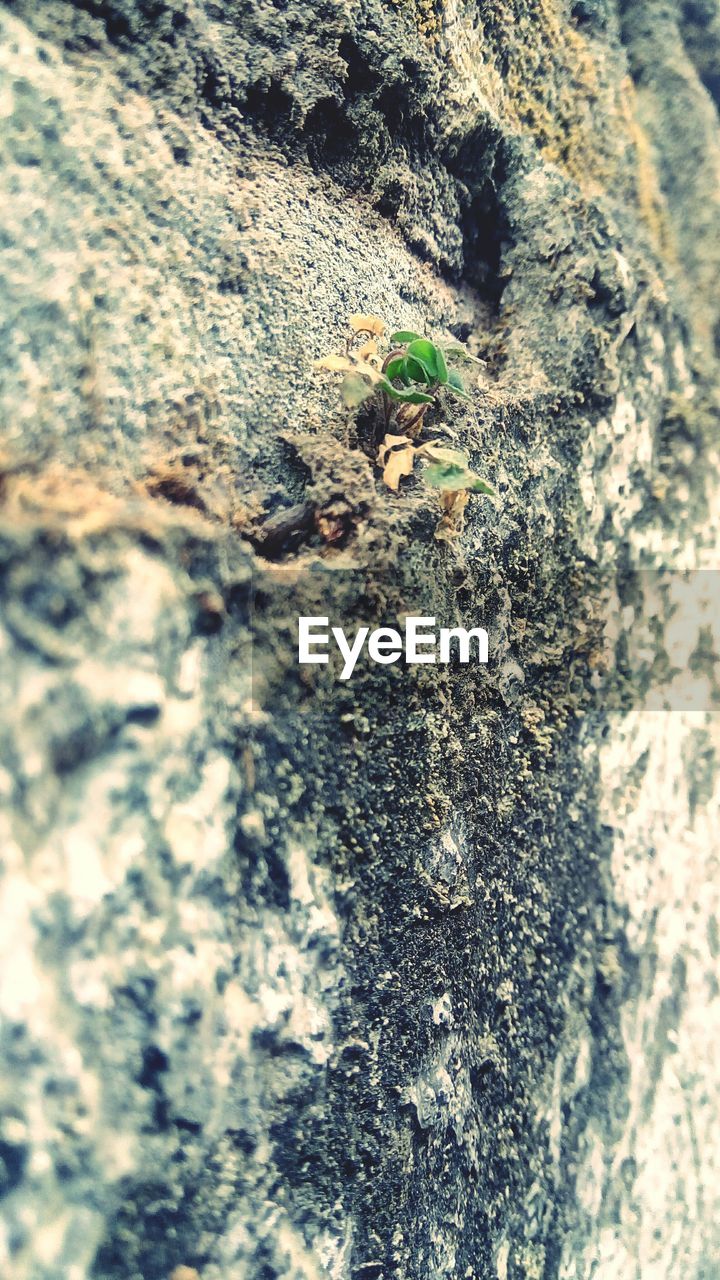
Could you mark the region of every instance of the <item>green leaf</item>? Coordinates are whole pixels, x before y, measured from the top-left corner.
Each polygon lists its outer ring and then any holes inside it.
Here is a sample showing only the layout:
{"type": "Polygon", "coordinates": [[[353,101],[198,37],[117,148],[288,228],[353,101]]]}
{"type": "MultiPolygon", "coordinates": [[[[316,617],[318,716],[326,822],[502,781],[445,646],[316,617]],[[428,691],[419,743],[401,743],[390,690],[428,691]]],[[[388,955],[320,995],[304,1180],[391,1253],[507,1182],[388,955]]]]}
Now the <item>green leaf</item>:
{"type": "Polygon", "coordinates": [[[419,335],[411,331],[398,331],[390,336],[389,340],[391,344],[403,344],[411,342],[419,338],[419,335]]]}
{"type": "Polygon", "coordinates": [[[436,462],[426,466],[423,475],[424,481],[432,487],[445,491],[457,491],[471,488],[475,479],[474,473],[463,466],[453,462],[436,462]]]}
{"type": "Polygon", "coordinates": [[[434,403],[434,397],[426,393],[419,390],[404,390],[396,388],[383,374],[379,380],[378,384],[389,398],[394,401],[398,402],[414,404],[425,404],[434,403]]]}
{"type": "Polygon", "coordinates": [[[407,359],[411,358],[423,367],[430,381],[439,380],[438,352],[433,343],[426,339],[416,339],[409,344],[407,350],[407,359]]]}
{"type": "Polygon", "coordinates": [[[417,451],[436,459],[424,468],[424,479],[430,486],[448,492],[463,490],[495,496],[495,491],[473,471],[469,469],[465,456],[459,451],[437,446],[426,446],[417,451]]]}
{"type": "Polygon", "coordinates": [[[440,348],[434,347],[436,359],[437,377],[441,385],[449,383],[449,373],[443,353],[440,348]]]}
{"type": "Polygon", "coordinates": [[[449,370],[447,383],[448,389],[461,398],[468,400],[471,398],[467,392],[460,376],[455,370],[449,370]]]}
{"type": "Polygon", "coordinates": [[[385,371],[386,377],[391,381],[397,378],[405,380],[405,361],[404,357],[400,356],[390,361],[385,371]]]}
{"type": "Polygon", "coordinates": [[[434,396],[415,390],[399,390],[389,384],[389,388],[383,388],[392,400],[412,404],[429,404],[434,403],[434,396]]]}
{"type": "Polygon", "coordinates": [[[444,354],[448,357],[458,360],[479,365],[485,363],[468,352],[465,347],[454,344],[443,344],[444,354]]]}
{"type": "Polygon", "coordinates": [[[432,375],[428,374],[424,366],[420,361],[409,356],[404,359],[405,370],[409,379],[414,382],[422,384],[428,384],[433,380],[432,375]]]}
{"type": "Polygon", "coordinates": [[[430,441],[418,447],[418,453],[434,462],[446,464],[451,464],[461,467],[466,471],[470,470],[467,456],[461,451],[430,441]]]}

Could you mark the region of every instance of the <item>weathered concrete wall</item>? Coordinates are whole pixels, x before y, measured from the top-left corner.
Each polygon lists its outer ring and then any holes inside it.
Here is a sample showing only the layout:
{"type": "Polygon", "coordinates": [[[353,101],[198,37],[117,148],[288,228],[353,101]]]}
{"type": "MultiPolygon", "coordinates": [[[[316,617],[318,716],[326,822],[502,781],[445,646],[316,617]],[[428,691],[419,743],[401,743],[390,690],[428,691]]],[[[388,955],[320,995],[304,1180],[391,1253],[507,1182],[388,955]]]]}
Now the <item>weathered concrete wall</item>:
{"type": "Polygon", "coordinates": [[[720,1256],[718,935],[716,645],[711,612],[684,636],[695,682],[689,710],[652,711],[655,685],[674,708],[668,614],[638,649],[646,569],[718,569],[717,502],[720,8],[716,2],[556,0],[193,3],[189,0],[18,1],[0,6],[0,423],[1,956],[0,1270],[12,1280],[165,1280],[184,1265],[208,1280],[440,1280],[712,1279],[720,1256]],[[445,427],[499,492],[497,504],[475,500],[457,544],[436,542],[434,501],[418,482],[390,494],[314,359],[340,344],[349,313],[375,311],[389,323],[456,333],[485,361],[470,407],[447,410],[445,427]],[[330,599],[346,617],[422,612],[489,623],[494,660],[488,673],[362,668],[348,686],[294,664],[292,621],[330,599]],[[268,537],[266,520],[301,502],[310,513],[292,535],[268,537]],[[604,676],[600,632],[607,619],[617,642],[604,676]]]}

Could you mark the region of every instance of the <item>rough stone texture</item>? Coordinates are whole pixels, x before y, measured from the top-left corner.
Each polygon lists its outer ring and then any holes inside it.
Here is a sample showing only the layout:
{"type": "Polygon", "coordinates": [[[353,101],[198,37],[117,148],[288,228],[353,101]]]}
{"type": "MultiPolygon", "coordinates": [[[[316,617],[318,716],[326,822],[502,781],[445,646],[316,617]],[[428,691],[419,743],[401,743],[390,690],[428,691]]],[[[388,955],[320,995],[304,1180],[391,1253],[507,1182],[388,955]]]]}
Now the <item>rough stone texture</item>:
{"type": "Polygon", "coordinates": [[[189,0],[18,1],[0,6],[0,422],[2,965],[0,972],[2,1274],[12,1280],[168,1280],[176,1267],[195,1268],[204,1280],[670,1280],[715,1280],[720,1252],[720,1154],[717,716],[717,502],[720,8],[717,1],[393,0],[194,3],[189,0]],[[499,490],[497,504],[474,499],[457,545],[436,542],[434,501],[418,481],[391,495],[372,464],[367,422],[354,428],[313,359],[340,344],[349,313],[370,310],[396,324],[456,333],[486,362],[469,408],[447,410],[444,427],[499,490]],[[348,685],[294,663],[293,619],[330,602],[344,618],[426,612],[490,625],[491,669],[362,668],[348,685]],[[668,599],[653,630],[635,619],[660,567],[707,570],[673,677],[668,599]],[[294,533],[269,536],[267,523],[300,503],[294,533]],[[616,647],[603,676],[602,623],[608,621],[616,647]],[[693,705],[679,709],[691,664],[693,705]]]}

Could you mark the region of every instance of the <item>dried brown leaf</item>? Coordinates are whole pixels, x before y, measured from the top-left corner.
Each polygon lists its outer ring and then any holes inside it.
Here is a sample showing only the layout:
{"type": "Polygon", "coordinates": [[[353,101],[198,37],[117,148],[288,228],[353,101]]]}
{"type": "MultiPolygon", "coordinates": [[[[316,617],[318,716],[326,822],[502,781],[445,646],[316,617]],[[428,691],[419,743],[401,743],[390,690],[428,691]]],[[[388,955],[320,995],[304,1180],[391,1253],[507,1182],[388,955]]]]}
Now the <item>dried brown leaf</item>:
{"type": "Polygon", "coordinates": [[[441,491],[440,496],[443,509],[443,513],[434,533],[435,538],[440,541],[452,541],[459,537],[462,531],[464,523],[464,513],[469,497],[468,490],[451,490],[449,491],[441,491]]]}
{"type": "Polygon", "coordinates": [[[347,372],[355,370],[355,363],[347,357],[335,353],[331,353],[326,356],[316,360],[313,367],[325,369],[335,372],[347,372]]]}
{"type": "Polygon", "coordinates": [[[397,491],[399,487],[399,482],[402,477],[411,475],[413,471],[415,448],[408,436],[402,435],[395,435],[388,433],[380,446],[377,457],[377,464],[383,468],[383,480],[391,490],[397,491]]]}
{"type": "Polygon", "coordinates": [[[314,367],[347,374],[359,375],[365,378],[374,385],[386,382],[384,375],[372,364],[367,361],[342,355],[332,353],[315,361],[314,367]]]}
{"type": "Polygon", "coordinates": [[[374,338],[371,338],[358,349],[357,356],[359,360],[366,361],[373,361],[378,355],[378,348],[377,343],[374,338]]]}
{"type": "Polygon", "coordinates": [[[441,499],[444,510],[456,517],[461,517],[464,511],[468,501],[469,494],[467,490],[450,490],[441,492],[441,499]]]}
{"type": "Polygon", "coordinates": [[[372,334],[378,337],[382,337],[385,330],[384,322],[378,317],[371,314],[355,314],[350,316],[349,323],[353,331],[357,333],[361,332],[372,334]]]}

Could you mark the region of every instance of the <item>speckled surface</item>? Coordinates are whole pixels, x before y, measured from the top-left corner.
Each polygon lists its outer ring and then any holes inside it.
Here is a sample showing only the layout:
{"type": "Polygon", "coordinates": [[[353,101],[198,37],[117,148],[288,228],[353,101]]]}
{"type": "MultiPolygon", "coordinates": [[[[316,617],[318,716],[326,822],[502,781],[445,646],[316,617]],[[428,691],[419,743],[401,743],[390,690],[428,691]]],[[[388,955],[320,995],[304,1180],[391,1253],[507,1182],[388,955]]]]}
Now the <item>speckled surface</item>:
{"type": "Polygon", "coordinates": [[[720,11],[716,3],[411,0],[218,5],[180,0],[17,1],[0,5],[0,786],[2,865],[0,884],[0,1270],[12,1280],[168,1280],[179,1266],[212,1280],[604,1280],[715,1280],[720,1250],[718,1012],[717,634],[699,627],[717,615],[718,312],[720,11]],[[383,487],[366,436],[339,409],[335,384],[311,362],[341,342],[348,314],[368,310],[397,325],[457,334],[483,361],[469,408],[444,408],[434,423],[498,489],[497,503],[472,500],[461,540],[440,545],[432,496],[415,480],[394,495],[383,487]],[[494,658],[488,672],[361,667],[348,685],[294,663],[293,618],[329,604],[348,620],[395,619],[407,611],[487,624],[494,658]],[[684,642],[693,662],[692,710],[652,710],[673,694],[670,600],[647,638],[641,624],[660,570],[702,570],[710,604],[684,642]],[[294,506],[304,513],[291,539],[270,541],[263,526],[294,506]],[[602,658],[602,623],[617,648],[602,658]]]}

